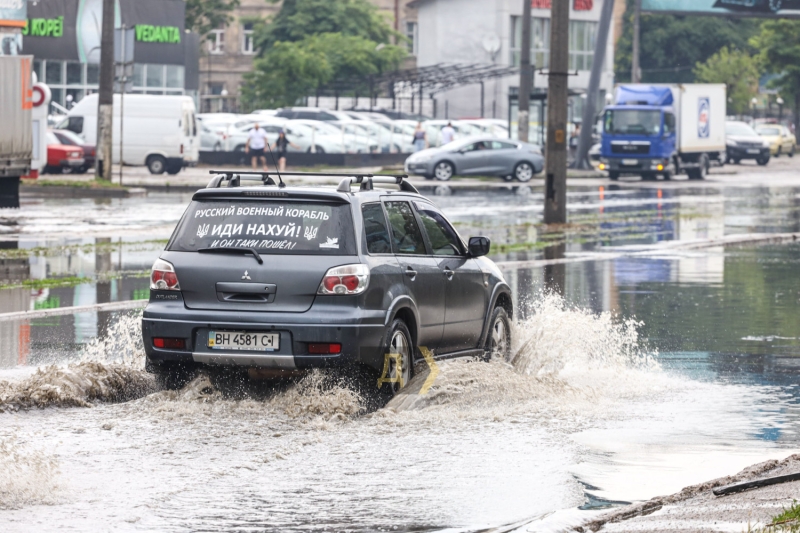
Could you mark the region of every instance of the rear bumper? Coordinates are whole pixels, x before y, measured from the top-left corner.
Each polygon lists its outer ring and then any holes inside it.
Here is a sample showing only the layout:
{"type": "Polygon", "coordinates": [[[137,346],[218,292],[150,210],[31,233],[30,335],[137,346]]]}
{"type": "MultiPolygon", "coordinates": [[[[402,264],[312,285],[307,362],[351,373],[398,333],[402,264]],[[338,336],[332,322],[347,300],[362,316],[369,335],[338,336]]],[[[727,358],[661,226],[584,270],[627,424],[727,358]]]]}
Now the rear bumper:
{"type": "Polygon", "coordinates": [[[191,310],[185,308],[181,301],[166,303],[151,303],[145,310],[142,321],[143,338],[146,355],[152,363],[175,362],[190,362],[209,365],[225,365],[279,369],[302,369],[337,366],[360,361],[379,370],[383,364],[383,338],[385,334],[385,314],[381,311],[352,310],[349,316],[339,308],[336,314],[312,309],[305,313],[231,313],[191,310]],[[219,331],[277,332],[280,336],[279,348],[275,351],[221,350],[208,348],[208,334],[210,330],[219,331]],[[186,350],[159,349],[153,346],[153,337],[182,338],[186,343],[186,350]],[[309,343],[339,343],[343,348],[339,354],[321,355],[309,354],[309,343]]]}
{"type": "Polygon", "coordinates": [[[771,149],[769,147],[755,148],[746,148],[735,146],[727,146],[727,154],[729,159],[758,159],[760,158],[769,157],[771,149]]]}

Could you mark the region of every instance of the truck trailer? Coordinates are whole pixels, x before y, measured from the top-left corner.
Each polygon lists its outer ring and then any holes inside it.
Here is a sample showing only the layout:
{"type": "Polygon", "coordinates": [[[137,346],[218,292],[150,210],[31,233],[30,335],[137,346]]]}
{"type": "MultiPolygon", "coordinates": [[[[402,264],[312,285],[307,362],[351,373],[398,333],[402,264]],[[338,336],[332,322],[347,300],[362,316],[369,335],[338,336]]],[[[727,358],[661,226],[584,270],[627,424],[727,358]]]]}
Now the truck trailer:
{"type": "Polygon", "coordinates": [[[611,180],[616,180],[623,174],[640,176],[645,180],[656,179],[659,175],[668,180],[678,174],[686,173],[690,179],[704,179],[711,165],[723,165],[726,157],[725,121],[726,117],[726,88],[724,84],[681,84],[669,85],[628,84],[617,86],[613,105],[606,106],[603,113],[603,128],[599,168],[607,172],[611,180]]]}
{"type": "Polygon", "coordinates": [[[19,185],[21,177],[30,174],[34,138],[32,130],[33,125],[32,120],[32,56],[0,56],[0,208],[19,207],[19,185]]]}

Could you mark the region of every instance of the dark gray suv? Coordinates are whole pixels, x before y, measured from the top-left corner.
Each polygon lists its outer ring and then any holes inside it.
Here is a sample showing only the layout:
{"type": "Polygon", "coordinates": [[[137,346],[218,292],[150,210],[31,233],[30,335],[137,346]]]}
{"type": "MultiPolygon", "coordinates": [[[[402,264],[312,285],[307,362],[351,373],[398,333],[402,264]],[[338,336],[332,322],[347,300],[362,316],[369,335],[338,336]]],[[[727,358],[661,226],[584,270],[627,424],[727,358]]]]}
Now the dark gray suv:
{"type": "Polygon", "coordinates": [[[208,364],[288,371],[335,366],[388,379],[383,388],[396,393],[412,376],[414,362],[421,357],[420,346],[429,349],[435,357],[507,355],[510,349],[511,292],[497,266],[487,258],[489,239],[473,236],[466,245],[438,208],[400,176],[348,176],[334,187],[286,187],[265,173],[218,174],[205,189],[197,191],[159,259],[152,265],[150,298],[142,322],[148,370],[177,386],[188,371],[208,364]],[[373,188],[378,183],[394,184],[398,190],[373,188]],[[260,179],[254,186],[242,186],[243,179],[260,179]]]}

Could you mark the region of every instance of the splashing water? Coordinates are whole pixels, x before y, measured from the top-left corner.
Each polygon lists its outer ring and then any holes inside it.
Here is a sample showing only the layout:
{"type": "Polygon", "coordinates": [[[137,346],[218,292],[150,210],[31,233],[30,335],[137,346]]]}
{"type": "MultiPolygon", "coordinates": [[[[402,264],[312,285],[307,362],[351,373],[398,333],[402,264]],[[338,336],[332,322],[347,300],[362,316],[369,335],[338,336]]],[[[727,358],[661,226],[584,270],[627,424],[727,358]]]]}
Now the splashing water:
{"type": "Polygon", "coordinates": [[[0,439],[0,509],[14,509],[35,504],[51,504],[56,503],[60,489],[58,464],[55,458],[39,450],[35,450],[14,438],[0,439]]]}

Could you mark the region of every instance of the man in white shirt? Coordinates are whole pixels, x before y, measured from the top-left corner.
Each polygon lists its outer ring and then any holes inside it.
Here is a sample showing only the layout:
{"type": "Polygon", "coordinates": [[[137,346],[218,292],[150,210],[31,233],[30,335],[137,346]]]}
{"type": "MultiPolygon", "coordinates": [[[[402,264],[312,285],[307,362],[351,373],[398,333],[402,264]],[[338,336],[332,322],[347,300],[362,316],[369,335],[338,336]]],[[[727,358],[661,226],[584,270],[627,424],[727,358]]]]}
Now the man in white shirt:
{"type": "Polygon", "coordinates": [[[268,141],[266,133],[263,129],[260,128],[257,122],[250,131],[248,135],[248,139],[245,146],[245,152],[251,154],[252,169],[257,170],[257,162],[259,158],[262,163],[263,172],[267,172],[267,162],[264,152],[264,150],[268,141]]]}
{"type": "Polygon", "coordinates": [[[449,143],[454,140],[455,131],[450,121],[446,126],[441,129],[441,144],[444,145],[449,143]]]}

